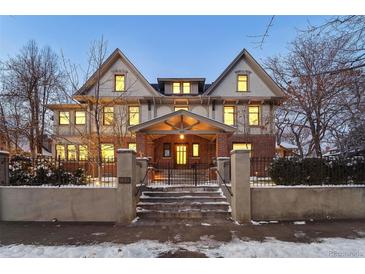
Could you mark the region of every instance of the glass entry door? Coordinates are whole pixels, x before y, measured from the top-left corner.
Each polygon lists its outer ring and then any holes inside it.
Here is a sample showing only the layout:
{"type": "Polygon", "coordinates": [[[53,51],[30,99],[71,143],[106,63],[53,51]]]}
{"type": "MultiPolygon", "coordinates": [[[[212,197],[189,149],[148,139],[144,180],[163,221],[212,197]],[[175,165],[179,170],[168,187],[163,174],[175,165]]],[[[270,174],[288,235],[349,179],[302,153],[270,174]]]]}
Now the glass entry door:
{"type": "Polygon", "coordinates": [[[187,145],[185,144],[177,144],[176,147],[176,164],[179,165],[186,165],[187,163],[187,145]]]}

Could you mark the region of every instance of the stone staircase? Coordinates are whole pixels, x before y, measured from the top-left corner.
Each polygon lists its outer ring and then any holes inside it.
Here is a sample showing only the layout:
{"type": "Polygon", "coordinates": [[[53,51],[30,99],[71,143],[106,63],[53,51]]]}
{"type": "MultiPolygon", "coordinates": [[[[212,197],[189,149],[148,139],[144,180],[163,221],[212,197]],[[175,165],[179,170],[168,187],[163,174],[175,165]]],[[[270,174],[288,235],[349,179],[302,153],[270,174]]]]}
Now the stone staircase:
{"type": "Polygon", "coordinates": [[[225,220],[230,217],[230,206],[218,185],[194,186],[172,186],[156,186],[148,186],[142,193],[142,194],[137,205],[137,216],[143,219],[158,221],[160,220],[175,219],[185,219],[203,221],[214,221],[225,220]]]}

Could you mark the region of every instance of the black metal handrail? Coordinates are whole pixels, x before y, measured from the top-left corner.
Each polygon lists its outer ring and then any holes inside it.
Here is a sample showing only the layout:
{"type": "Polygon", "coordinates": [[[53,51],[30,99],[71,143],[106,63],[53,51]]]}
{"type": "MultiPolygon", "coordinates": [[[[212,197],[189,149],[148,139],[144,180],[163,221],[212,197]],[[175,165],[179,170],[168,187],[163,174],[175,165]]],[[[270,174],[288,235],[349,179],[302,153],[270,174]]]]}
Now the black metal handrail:
{"type": "Polygon", "coordinates": [[[138,185],[137,190],[135,196],[139,196],[138,195],[141,190],[143,185],[147,185],[143,182],[145,182],[149,172],[149,170],[153,169],[153,167],[151,167],[147,166],[147,168],[143,178],[140,182],[139,187],[138,185]]]}
{"type": "Polygon", "coordinates": [[[231,196],[232,198],[233,196],[233,194],[229,187],[227,185],[226,181],[222,176],[219,171],[217,167],[214,168],[216,172],[222,181],[224,185],[228,191],[231,196]]]}

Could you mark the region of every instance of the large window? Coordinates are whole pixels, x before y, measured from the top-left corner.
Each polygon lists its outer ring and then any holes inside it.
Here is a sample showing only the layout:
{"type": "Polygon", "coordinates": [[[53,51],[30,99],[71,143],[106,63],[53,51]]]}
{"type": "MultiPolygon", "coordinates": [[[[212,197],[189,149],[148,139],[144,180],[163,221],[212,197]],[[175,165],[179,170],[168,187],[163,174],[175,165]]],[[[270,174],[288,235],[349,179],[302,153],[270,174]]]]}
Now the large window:
{"type": "Polygon", "coordinates": [[[115,91],[117,92],[121,92],[125,91],[125,75],[115,75],[115,91]]]}
{"type": "Polygon", "coordinates": [[[234,126],[235,124],[235,107],[233,106],[224,106],[224,123],[227,125],[234,126]]]}
{"type": "Polygon", "coordinates": [[[104,107],[103,110],[103,124],[106,125],[111,125],[113,124],[114,114],[114,107],[104,107]]]}
{"type": "Polygon", "coordinates": [[[163,146],[163,157],[171,157],[171,144],[169,143],[164,143],[163,146]]]}
{"type": "Polygon", "coordinates": [[[69,125],[70,121],[70,113],[67,111],[60,111],[59,114],[59,124],[62,125],[69,125]]]}
{"type": "Polygon", "coordinates": [[[179,82],[175,82],[172,84],[172,88],[173,94],[180,94],[181,90],[181,83],[179,82]]]}
{"type": "Polygon", "coordinates": [[[139,110],[139,106],[129,106],[128,110],[129,112],[129,125],[135,125],[139,124],[140,120],[139,110]]]}
{"type": "Polygon", "coordinates": [[[188,111],[189,110],[188,106],[175,106],[174,109],[174,111],[183,110],[187,110],[188,111]]]}
{"type": "Polygon", "coordinates": [[[252,145],[251,143],[234,143],[232,149],[235,150],[246,150],[251,152],[249,154],[251,157],[252,145]]]}
{"type": "Polygon", "coordinates": [[[79,159],[80,161],[84,161],[88,159],[88,146],[86,145],[79,145],[79,159]]]}
{"type": "Polygon", "coordinates": [[[112,144],[101,144],[101,152],[103,161],[107,162],[114,161],[114,145],[112,144]]]}
{"type": "Polygon", "coordinates": [[[199,144],[196,144],[196,143],[192,145],[192,156],[195,157],[199,157],[200,155],[200,148],[199,144]]]}
{"type": "Polygon", "coordinates": [[[75,124],[78,125],[84,125],[86,122],[86,112],[84,111],[76,111],[75,114],[75,124]]]}
{"type": "Polygon", "coordinates": [[[136,151],[136,143],[128,143],[128,149],[132,149],[132,150],[136,151]]]}
{"type": "Polygon", "coordinates": [[[239,76],[238,74],[237,81],[237,91],[240,92],[247,92],[248,90],[248,76],[246,75],[240,74],[239,76]]]}
{"type": "Polygon", "coordinates": [[[259,106],[249,106],[249,125],[252,126],[258,126],[259,124],[259,120],[260,112],[259,114],[260,108],[259,106]]]}
{"type": "Polygon", "coordinates": [[[183,94],[190,94],[191,92],[191,86],[189,82],[184,82],[183,85],[183,94]]]}
{"type": "Polygon", "coordinates": [[[72,144],[68,145],[67,146],[67,159],[70,160],[76,160],[76,145],[70,145],[72,144]]]}
{"type": "Polygon", "coordinates": [[[62,160],[66,159],[65,158],[65,146],[63,145],[58,144],[57,146],[56,144],[56,158],[62,160]]]}

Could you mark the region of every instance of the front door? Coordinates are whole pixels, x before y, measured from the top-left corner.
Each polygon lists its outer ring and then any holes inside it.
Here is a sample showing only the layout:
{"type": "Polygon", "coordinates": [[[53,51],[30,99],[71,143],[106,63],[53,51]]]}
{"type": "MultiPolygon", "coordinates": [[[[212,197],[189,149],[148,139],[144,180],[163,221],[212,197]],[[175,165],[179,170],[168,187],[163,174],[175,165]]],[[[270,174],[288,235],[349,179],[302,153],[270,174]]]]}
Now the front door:
{"type": "Polygon", "coordinates": [[[187,164],[187,145],[185,144],[177,144],[176,147],[176,165],[179,166],[183,166],[187,164]]]}

